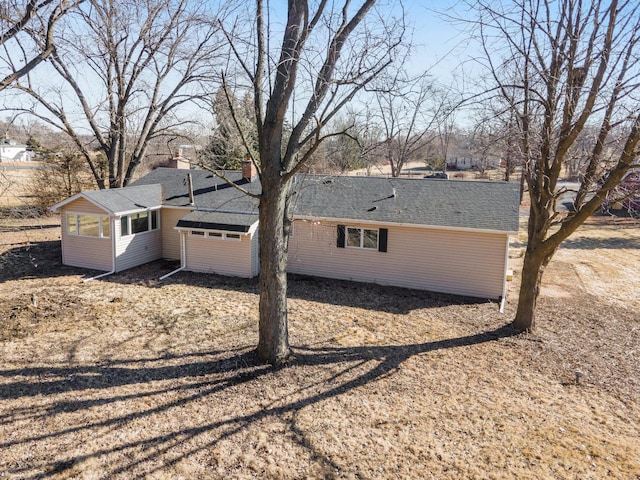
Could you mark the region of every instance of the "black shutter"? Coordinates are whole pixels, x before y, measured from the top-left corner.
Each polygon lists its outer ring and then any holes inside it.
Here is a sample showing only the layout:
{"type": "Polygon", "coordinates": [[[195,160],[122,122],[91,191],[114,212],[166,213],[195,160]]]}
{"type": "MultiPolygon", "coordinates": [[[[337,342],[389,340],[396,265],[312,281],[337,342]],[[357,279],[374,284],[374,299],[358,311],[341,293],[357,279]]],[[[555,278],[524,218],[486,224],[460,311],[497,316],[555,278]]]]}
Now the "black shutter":
{"type": "Polygon", "coordinates": [[[337,247],[340,248],[345,248],[345,229],[346,231],[345,225],[338,225],[337,228],[337,247]]]}
{"type": "Polygon", "coordinates": [[[378,251],[383,252],[387,252],[388,229],[384,228],[386,229],[379,229],[378,242],[379,246],[378,247],[378,251]]]}

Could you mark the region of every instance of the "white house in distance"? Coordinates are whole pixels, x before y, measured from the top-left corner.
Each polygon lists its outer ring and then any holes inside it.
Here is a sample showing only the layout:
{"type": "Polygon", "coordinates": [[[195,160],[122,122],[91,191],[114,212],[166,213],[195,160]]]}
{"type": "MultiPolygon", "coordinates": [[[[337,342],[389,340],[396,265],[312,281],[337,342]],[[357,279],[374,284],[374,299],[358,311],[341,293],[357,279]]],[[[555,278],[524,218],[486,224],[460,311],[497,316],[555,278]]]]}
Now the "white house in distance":
{"type": "MultiPolygon", "coordinates": [[[[462,182],[446,180],[366,177],[297,175],[292,188],[292,232],[289,244],[289,269],[291,273],[372,283],[499,300],[505,299],[509,253],[509,236],[518,231],[519,186],[515,183],[497,182],[462,182]]],[[[259,272],[258,225],[258,202],[206,170],[158,168],[124,189],[82,192],[51,207],[62,214],[62,259],[64,264],[113,273],[160,258],[180,260],[180,270],[254,278],[259,272]]],[[[224,172],[228,178],[253,193],[261,192],[260,181],[247,161],[242,172],[224,172]]]]}
{"type": "Polygon", "coordinates": [[[16,141],[5,138],[5,139],[0,140],[0,162],[13,162],[32,161],[32,152],[28,151],[26,145],[17,143],[16,141]]]}

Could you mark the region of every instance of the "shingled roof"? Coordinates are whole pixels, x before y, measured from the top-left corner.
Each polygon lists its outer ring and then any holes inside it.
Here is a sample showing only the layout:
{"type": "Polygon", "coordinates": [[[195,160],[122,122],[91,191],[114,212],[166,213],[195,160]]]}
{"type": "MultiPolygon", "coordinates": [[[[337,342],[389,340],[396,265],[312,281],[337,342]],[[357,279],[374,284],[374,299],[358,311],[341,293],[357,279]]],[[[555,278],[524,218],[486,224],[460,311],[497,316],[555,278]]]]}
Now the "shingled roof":
{"type": "Polygon", "coordinates": [[[255,224],[259,218],[257,214],[228,213],[220,212],[194,211],[181,218],[178,222],[177,227],[195,229],[218,230],[246,233],[250,231],[251,226],[255,224]]]}
{"type": "MultiPolygon", "coordinates": [[[[224,180],[206,170],[190,170],[166,168],[157,168],[131,184],[133,186],[159,184],[163,185],[163,206],[194,207],[198,209],[215,210],[227,212],[256,213],[258,209],[258,199],[247,195],[230,185],[224,180]],[[194,204],[190,204],[187,176],[189,173],[192,177],[194,204]]],[[[242,178],[241,171],[224,171],[224,176],[239,186],[253,194],[259,194],[261,190],[260,182],[255,179],[251,182],[242,178]]]]}
{"type": "MultiPolygon", "coordinates": [[[[432,226],[437,227],[514,232],[518,231],[519,184],[510,182],[468,181],[422,179],[308,175],[296,175],[293,185],[293,213],[295,217],[320,218],[344,221],[432,226]]],[[[122,212],[159,206],[196,208],[181,220],[180,226],[188,228],[206,228],[247,231],[258,219],[258,199],[243,193],[209,171],[158,168],[138,180],[127,188],[86,192],[78,194],[112,212],[122,212]],[[190,173],[192,178],[194,201],[191,205],[187,177],[190,173]]],[[[226,171],[224,176],[252,194],[260,194],[261,186],[257,178],[250,181],[243,179],[240,171],[226,171]]],[[[57,208],[78,197],[75,196],[55,206],[57,208]]]]}
{"type": "Polygon", "coordinates": [[[82,192],[71,197],[50,208],[55,211],[64,205],[73,201],[79,198],[84,198],[111,213],[117,213],[128,212],[162,206],[162,185],[158,184],[146,185],[133,186],[125,188],[89,191],[82,192]]]}
{"type": "Polygon", "coordinates": [[[518,231],[519,187],[518,183],[502,182],[441,180],[433,179],[406,179],[396,178],[300,175],[296,179],[295,189],[297,193],[294,199],[296,216],[337,219],[376,223],[380,222],[389,223],[504,231],[513,232],[518,231]]]}

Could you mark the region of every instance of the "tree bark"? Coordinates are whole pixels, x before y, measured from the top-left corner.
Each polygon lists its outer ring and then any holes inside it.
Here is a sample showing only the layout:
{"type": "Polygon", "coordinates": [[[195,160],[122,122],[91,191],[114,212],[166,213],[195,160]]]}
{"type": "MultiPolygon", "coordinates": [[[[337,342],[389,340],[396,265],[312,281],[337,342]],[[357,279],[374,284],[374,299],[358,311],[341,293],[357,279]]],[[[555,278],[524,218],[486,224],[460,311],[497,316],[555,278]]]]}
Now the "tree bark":
{"type": "Polygon", "coordinates": [[[266,175],[263,175],[263,192],[260,199],[259,226],[260,268],[259,280],[260,290],[259,313],[259,342],[256,350],[259,357],[264,361],[274,365],[284,363],[291,355],[288,334],[287,293],[287,263],[288,241],[287,214],[286,210],[288,182],[284,182],[265,188],[266,175]]]}
{"type": "Polygon", "coordinates": [[[542,277],[545,268],[548,261],[535,245],[527,248],[524,259],[517,310],[515,317],[512,323],[512,327],[520,331],[532,332],[535,328],[536,310],[542,277]]]}

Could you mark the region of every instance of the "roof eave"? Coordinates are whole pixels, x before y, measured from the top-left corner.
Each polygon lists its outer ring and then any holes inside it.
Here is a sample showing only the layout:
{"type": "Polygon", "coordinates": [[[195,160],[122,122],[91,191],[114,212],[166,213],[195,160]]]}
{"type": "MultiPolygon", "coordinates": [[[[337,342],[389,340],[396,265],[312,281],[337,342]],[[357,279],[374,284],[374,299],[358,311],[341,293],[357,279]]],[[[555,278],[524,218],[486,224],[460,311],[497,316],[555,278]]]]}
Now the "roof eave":
{"type": "Polygon", "coordinates": [[[84,192],[80,192],[50,207],[49,206],[49,210],[53,212],[57,212],[60,208],[81,198],[86,200],[111,214],[117,213],[86,195],[84,192]]]}
{"type": "Polygon", "coordinates": [[[451,230],[465,232],[499,234],[516,235],[518,231],[494,229],[463,227],[447,226],[442,226],[427,224],[421,224],[401,222],[393,222],[362,219],[341,218],[333,217],[327,217],[307,215],[297,215],[293,214],[293,220],[322,221],[331,222],[360,224],[364,223],[376,225],[402,227],[444,230],[451,230]]]}

